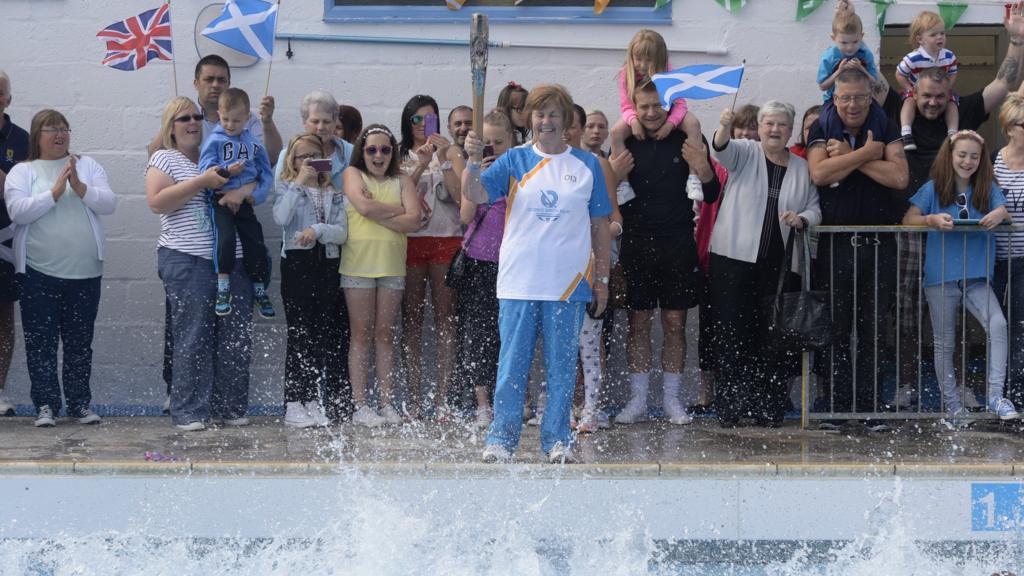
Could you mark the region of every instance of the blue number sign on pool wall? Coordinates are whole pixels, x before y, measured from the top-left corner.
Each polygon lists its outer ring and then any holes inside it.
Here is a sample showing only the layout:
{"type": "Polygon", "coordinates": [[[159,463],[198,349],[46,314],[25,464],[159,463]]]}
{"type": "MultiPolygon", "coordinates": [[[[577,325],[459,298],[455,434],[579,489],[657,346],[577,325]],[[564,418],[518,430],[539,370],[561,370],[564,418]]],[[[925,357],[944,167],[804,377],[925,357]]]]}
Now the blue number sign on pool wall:
{"type": "Polygon", "coordinates": [[[1013,531],[1022,529],[1022,504],[1024,497],[1024,485],[1017,483],[973,483],[971,495],[972,511],[972,531],[1013,531]]]}

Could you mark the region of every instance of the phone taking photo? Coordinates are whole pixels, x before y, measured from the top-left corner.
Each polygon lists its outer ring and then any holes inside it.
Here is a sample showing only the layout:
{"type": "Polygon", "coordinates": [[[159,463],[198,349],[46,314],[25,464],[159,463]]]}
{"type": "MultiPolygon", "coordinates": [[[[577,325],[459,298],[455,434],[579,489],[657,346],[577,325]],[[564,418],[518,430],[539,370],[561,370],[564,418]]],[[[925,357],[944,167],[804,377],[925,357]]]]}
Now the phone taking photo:
{"type": "Polygon", "coordinates": [[[323,158],[319,159],[312,159],[308,160],[308,165],[318,172],[330,172],[332,168],[332,163],[331,159],[327,158],[323,158]]]}
{"type": "Polygon", "coordinates": [[[424,133],[426,138],[438,133],[439,121],[437,114],[426,114],[424,117],[424,133]]]}

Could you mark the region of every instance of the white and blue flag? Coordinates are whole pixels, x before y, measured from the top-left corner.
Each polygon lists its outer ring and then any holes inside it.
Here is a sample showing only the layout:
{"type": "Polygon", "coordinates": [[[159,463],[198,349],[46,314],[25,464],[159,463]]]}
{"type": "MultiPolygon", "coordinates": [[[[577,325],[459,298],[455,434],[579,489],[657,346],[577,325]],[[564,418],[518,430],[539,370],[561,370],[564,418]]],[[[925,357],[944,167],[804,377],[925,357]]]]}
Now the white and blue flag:
{"type": "Polygon", "coordinates": [[[744,70],[744,64],[734,66],[701,64],[684,67],[660,74],[656,74],[651,77],[656,87],[663,106],[666,110],[670,109],[673,101],[680,98],[693,99],[708,99],[737,92],[741,82],[744,70]]]}
{"type": "Polygon", "coordinates": [[[277,4],[260,0],[226,0],[222,14],[214,20],[202,31],[202,35],[240,52],[262,59],[270,59],[272,55],[276,20],[278,12],[277,4]]]}

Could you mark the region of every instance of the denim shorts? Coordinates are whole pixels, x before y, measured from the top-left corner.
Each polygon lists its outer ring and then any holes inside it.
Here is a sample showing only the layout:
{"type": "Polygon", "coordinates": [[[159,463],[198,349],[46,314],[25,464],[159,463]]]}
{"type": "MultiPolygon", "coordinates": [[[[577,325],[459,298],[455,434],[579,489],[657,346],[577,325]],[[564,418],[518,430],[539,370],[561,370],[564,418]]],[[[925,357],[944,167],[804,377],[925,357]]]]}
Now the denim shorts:
{"type": "Polygon", "coordinates": [[[342,288],[365,288],[369,289],[376,288],[383,288],[395,290],[404,290],[405,284],[405,276],[387,276],[374,278],[353,276],[342,274],[340,284],[342,288]]]}

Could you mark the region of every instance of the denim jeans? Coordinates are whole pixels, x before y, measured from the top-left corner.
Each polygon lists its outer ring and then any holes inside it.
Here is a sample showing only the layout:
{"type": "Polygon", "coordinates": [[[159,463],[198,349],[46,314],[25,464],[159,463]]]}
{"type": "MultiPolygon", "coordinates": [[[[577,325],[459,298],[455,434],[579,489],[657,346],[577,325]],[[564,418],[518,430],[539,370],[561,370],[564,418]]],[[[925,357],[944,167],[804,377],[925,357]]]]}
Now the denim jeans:
{"type": "Polygon", "coordinates": [[[1011,260],[997,260],[995,266],[995,276],[991,285],[999,302],[1000,302],[1004,316],[1007,320],[1009,331],[1009,358],[1006,396],[1017,405],[1024,404],[1024,258],[1015,258],[1011,260]]]}
{"type": "Polygon", "coordinates": [[[934,360],[936,372],[946,409],[953,412],[963,407],[962,398],[957,394],[954,367],[954,357],[958,309],[961,301],[985,329],[989,339],[988,376],[987,398],[989,407],[1003,397],[1003,384],[1006,376],[1007,354],[1007,326],[995,294],[983,278],[964,281],[955,281],[924,287],[934,334],[934,360]],[[963,293],[966,281],[966,298],[963,293]]]}
{"type": "Polygon", "coordinates": [[[89,407],[91,400],[90,381],[92,361],[92,343],[101,290],[101,277],[82,279],[66,279],[53,277],[28,267],[22,279],[21,315],[25,342],[26,359],[31,385],[31,398],[35,407],[48,406],[57,414],[62,407],[61,386],[57,376],[58,344],[63,346],[62,381],[69,414],[73,415],[89,407]]]}
{"type": "Polygon", "coordinates": [[[232,419],[244,416],[248,407],[249,368],[252,351],[252,287],[241,262],[237,262],[231,276],[232,310],[228,316],[218,316],[213,312],[217,283],[212,261],[162,247],[158,251],[158,270],[171,306],[171,324],[173,335],[173,366],[170,409],[174,424],[185,424],[195,421],[205,421],[213,417],[232,419]]]}
{"type": "Polygon", "coordinates": [[[568,447],[572,439],[569,423],[575,381],[579,338],[585,306],[584,302],[535,301],[500,299],[499,324],[501,346],[500,346],[497,383],[494,395],[494,417],[486,439],[486,444],[500,444],[513,453],[519,443],[527,383],[538,333],[543,334],[543,350],[547,384],[547,402],[540,430],[541,449],[546,453],[559,441],[568,447]]]}

